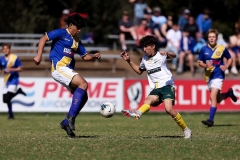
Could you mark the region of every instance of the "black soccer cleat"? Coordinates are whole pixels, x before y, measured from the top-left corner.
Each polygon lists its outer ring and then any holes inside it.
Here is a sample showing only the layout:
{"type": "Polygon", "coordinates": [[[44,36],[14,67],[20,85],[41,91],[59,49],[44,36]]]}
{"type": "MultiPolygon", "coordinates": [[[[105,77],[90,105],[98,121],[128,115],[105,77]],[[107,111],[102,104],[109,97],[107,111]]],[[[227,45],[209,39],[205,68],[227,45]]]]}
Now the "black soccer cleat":
{"type": "Polygon", "coordinates": [[[68,122],[71,129],[74,130],[75,130],[75,119],[76,117],[66,115],[66,118],[68,122]]]}
{"type": "Polygon", "coordinates": [[[23,88],[19,88],[17,91],[18,94],[22,94],[22,95],[26,96],[26,93],[21,89],[23,88]]]}
{"type": "Polygon", "coordinates": [[[70,138],[75,138],[75,134],[72,130],[69,125],[64,125],[63,122],[63,120],[60,124],[60,128],[64,129],[70,138]]]}
{"type": "Polygon", "coordinates": [[[212,127],[214,125],[214,121],[212,121],[208,119],[209,120],[202,120],[202,122],[203,124],[209,126],[207,127],[212,127]]]}
{"type": "Polygon", "coordinates": [[[228,92],[230,95],[230,99],[231,97],[232,101],[236,102],[237,101],[237,97],[235,96],[232,88],[229,88],[228,92]]]}

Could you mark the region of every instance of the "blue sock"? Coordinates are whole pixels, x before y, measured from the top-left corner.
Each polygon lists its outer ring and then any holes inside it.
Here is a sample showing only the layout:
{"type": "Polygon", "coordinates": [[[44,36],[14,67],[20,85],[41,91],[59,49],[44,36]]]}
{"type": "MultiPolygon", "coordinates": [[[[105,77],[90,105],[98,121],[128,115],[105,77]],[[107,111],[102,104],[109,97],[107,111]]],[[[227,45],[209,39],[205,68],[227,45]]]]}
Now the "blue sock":
{"type": "Polygon", "coordinates": [[[214,121],[214,117],[217,109],[216,107],[211,107],[213,106],[210,107],[209,120],[214,121]]]}
{"type": "Polygon", "coordinates": [[[80,110],[82,101],[83,101],[84,97],[87,92],[84,90],[80,88],[77,88],[73,94],[71,107],[70,108],[68,115],[71,116],[76,117],[78,114],[80,110]]]}
{"type": "Polygon", "coordinates": [[[12,110],[12,106],[11,102],[9,103],[7,103],[8,109],[8,111],[9,117],[13,118],[14,117],[13,114],[12,110]]]}

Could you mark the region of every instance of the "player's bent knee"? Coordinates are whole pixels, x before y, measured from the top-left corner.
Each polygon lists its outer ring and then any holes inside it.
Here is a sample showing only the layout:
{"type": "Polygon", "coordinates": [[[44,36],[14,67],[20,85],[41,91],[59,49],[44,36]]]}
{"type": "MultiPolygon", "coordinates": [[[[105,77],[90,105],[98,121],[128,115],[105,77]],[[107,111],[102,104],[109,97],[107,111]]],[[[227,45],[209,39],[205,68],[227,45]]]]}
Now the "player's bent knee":
{"type": "Polygon", "coordinates": [[[3,95],[3,103],[9,103],[11,100],[11,95],[8,93],[4,94],[3,95]]]}

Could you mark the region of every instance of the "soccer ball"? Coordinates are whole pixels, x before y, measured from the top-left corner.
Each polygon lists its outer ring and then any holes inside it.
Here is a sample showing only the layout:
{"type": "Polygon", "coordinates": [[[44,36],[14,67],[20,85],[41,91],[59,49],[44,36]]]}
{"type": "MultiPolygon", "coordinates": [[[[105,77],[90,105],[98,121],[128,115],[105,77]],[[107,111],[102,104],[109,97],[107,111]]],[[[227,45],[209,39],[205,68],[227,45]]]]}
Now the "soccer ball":
{"type": "Polygon", "coordinates": [[[106,118],[109,118],[113,116],[116,110],[114,105],[112,103],[108,102],[104,102],[101,106],[100,111],[101,115],[106,118]]]}

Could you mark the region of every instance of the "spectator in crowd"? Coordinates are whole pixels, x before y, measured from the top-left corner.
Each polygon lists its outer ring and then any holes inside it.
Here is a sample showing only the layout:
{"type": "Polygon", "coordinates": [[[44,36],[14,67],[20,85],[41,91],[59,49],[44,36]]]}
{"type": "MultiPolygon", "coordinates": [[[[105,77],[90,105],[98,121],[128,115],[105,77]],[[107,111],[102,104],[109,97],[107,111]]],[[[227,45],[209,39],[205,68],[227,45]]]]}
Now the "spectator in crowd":
{"type": "Polygon", "coordinates": [[[120,32],[119,37],[121,45],[123,51],[126,51],[127,49],[126,43],[126,39],[132,39],[136,41],[137,39],[137,37],[135,29],[132,22],[129,17],[129,13],[126,11],[124,11],[122,15],[122,19],[119,22],[119,28],[120,32]]]}
{"type": "Polygon", "coordinates": [[[235,29],[235,33],[237,34],[240,33],[240,15],[237,21],[236,21],[234,25],[235,29]]]}
{"type": "Polygon", "coordinates": [[[168,15],[167,18],[167,23],[166,21],[167,27],[166,31],[167,29],[167,31],[171,29],[172,29],[173,23],[173,17],[170,15],[168,15]]]}
{"type": "MultiPolygon", "coordinates": [[[[240,33],[230,36],[230,50],[233,51],[229,53],[231,54],[233,60],[231,69],[231,73],[232,73],[236,75],[238,74],[238,71],[236,66],[236,62],[238,62],[239,65],[240,63],[240,33]]],[[[224,72],[227,73],[229,72],[224,72]]]]}
{"type": "Polygon", "coordinates": [[[151,35],[152,34],[151,31],[150,27],[147,26],[147,21],[146,19],[142,19],[140,24],[138,26],[136,31],[137,37],[137,39],[136,44],[139,49],[140,47],[140,39],[148,35],[151,35]]]}
{"type": "Polygon", "coordinates": [[[205,39],[206,39],[206,34],[208,31],[212,26],[212,20],[210,16],[210,11],[208,9],[204,9],[203,13],[201,13],[197,16],[196,21],[197,24],[200,32],[202,33],[205,39]]]}
{"type": "Polygon", "coordinates": [[[185,9],[181,15],[179,16],[178,20],[178,24],[180,27],[180,31],[183,31],[184,27],[187,23],[190,15],[190,10],[189,9],[185,9]]]}
{"type": "Polygon", "coordinates": [[[8,107],[8,119],[14,119],[14,115],[12,109],[12,104],[11,100],[18,94],[22,94],[22,95],[26,96],[26,93],[21,90],[23,89],[19,88],[18,89],[19,79],[19,72],[23,71],[22,70],[22,65],[20,60],[17,55],[11,53],[11,45],[9,44],[3,44],[2,47],[4,55],[0,57],[0,72],[1,74],[3,68],[4,70],[4,79],[3,96],[3,103],[6,103],[8,107]]]}
{"type": "Polygon", "coordinates": [[[183,73],[184,65],[184,59],[187,54],[187,56],[188,60],[191,73],[192,73],[193,76],[194,74],[194,62],[193,49],[196,43],[194,39],[194,38],[189,35],[189,31],[188,33],[185,29],[182,33],[182,37],[180,43],[180,47],[179,60],[179,64],[177,69],[177,73],[179,74],[183,73]]]}
{"type": "Polygon", "coordinates": [[[147,4],[142,1],[144,0],[129,0],[130,3],[134,3],[134,14],[133,25],[137,27],[141,22],[142,19],[147,17],[145,17],[145,12],[147,13],[151,13],[151,9],[147,4]]]}
{"type": "Polygon", "coordinates": [[[178,56],[180,49],[180,42],[181,38],[182,34],[181,36],[181,31],[179,29],[179,25],[177,23],[173,23],[172,28],[173,29],[168,30],[167,33],[167,50],[174,52],[175,55],[176,53],[176,57],[174,59],[173,57],[172,64],[172,69],[175,70],[176,70],[177,64],[178,56]]]}
{"type": "Polygon", "coordinates": [[[194,54],[197,55],[200,53],[201,48],[207,44],[205,40],[202,36],[202,33],[198,32],[196,34],[196,43],[193,49],[194,54]]]}
{"type": "Polygon", "coordinates": [[[151,26],[152,30],[152,33],[157,37],[159,41],[159,45],[158,48],[165,48],[167,43],[166,37],[167,25],[166,23],[167,21],[166,17],[163,15],[161,15],[161,9],[159,7],[155,7],[153,10],[153,14],[151,18],[152,22],[151,26]]]}
{"type": "Polygon", "coordinates": [[[67,20],[69,16],[70,12],[70,10],[68,9],[64,9],[62,12],[62,14],[60,20],[60,25],[59,23],[60,27],[60,28],[64,29],[67,28],[67,20]]]}
{"type": "Polygon", "coordinates": [[[184,29],[184,30],[188,31],[190,36],[195,38],[196,40],[196,34],[199,30],[197,24],[195,22],[195,18],[192,16],[190,16],[187,23],[185,24],[184,29]]]}

